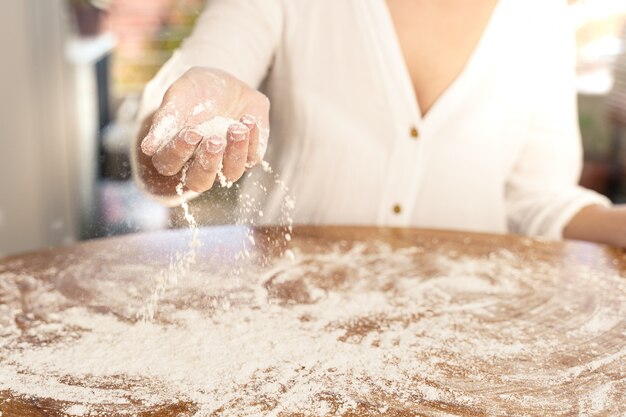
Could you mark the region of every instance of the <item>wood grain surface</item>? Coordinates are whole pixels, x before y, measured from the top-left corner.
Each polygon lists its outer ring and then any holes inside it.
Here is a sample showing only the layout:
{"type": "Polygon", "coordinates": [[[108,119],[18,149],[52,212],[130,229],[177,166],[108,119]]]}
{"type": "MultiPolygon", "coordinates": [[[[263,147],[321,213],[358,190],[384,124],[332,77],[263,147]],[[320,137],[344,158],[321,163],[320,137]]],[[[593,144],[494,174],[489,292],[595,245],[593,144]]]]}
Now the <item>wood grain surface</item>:
{"type": "MultiPolygon", "coordinates": [[[[380,294],[386,304],[393,307],[393,314],[363,311],[349,320],[339,321],[329,330],[342,353],[369,343],[391,355],[410,354],[416,371],[404,367],[397,378],[411,381],[368,381],[360,373],[359,387],[375,387],[366,395],[341,392],[350,386],[350,371],[338,376],[336,391],[332,385],[314,398],[328,405],[320,411],[279,411],[280,396],[259,398],[258,415],[299,416],[391,416],[584,415],[625,416],[626,410],[626,258],[620,249],[577,242],[554,242],[524,237],[413,229],[350,227],[295,227],[290,243],[283,240],[284,229],[231,227],[201,229],[201,245],[193,271],[197,276],[237,278],[242,289],[261,284],[270,303],[287,314],[301,307],[313,315],[301,321],[305,327],[323,301],[334,293],[346,298],[366,293],[380,294]],[[384,336],[390,330],[409,341],[402,352],[396,345],[385,345],[384,336]],[[454,271],[472,275],[464,288],[454,271]],[[285,264],[285,249],[294,251],[296,260],[285,264]],[[356,399],[351,407],[340,407],[347,397],[356,399]],[[455,325],[444,332],[431,326],[446,326],[455,325]],[[262,281],[244,278],[251,273],[262,281]],[[245,244],[252,235],[255,245],[245,244]],[[484,351],[476,341],[486,342],[484,351]]],[[[0,372],[8,368],[18,355],[56,341],[36,336],[39,325],[65,309],[82,306],[95,314],[112,315],[132,326],[152,289],[150,277],[171,265],[172,254],[188,252],[189,231],[171,231],[103,239],[0,259],[0,336],[13,340],[0,345],[0,372]],[[42,304],[46,292],[62,294],[63,304],[42,304]]],[[[91,382],[87,375],[84,380],[72,380],[66,384],[95,388],[129,393],[127,403],[89,404],[84,415],[136,415],[141,416],[242,415],[235,397],[221,408],[208,411],[190,397],[171,398],[167,403],[145,405],[131,396],[143,382],[112,378],[91,382]]],[[[81,403],[42,392],[33,395],[23,388],[24,383],[0,385],[0,416],[62,416],[81,403]]],[[[163,292],[154,320],[169,326],[177,309],[194,309],[210,316],[216,308],[214,294],[198,289],[186,294],[163,292]]],[[[236,296],[228,307],[235,310],[251,301],[236,296]]],[[[26,380],[33,371],[27,370],[21,374],[26,380]]]]}

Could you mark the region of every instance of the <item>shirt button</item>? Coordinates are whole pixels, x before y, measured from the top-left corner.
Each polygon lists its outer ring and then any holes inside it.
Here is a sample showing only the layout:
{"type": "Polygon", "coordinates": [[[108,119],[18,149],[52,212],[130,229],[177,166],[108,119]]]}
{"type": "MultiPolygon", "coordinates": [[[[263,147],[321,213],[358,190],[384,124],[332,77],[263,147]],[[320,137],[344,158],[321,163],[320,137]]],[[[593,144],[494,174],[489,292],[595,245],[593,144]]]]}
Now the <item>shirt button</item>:
{"type": "Polygon", "coordinates": [[[410,136],[414,139],[418,139],[419,137],[419,132],[416,127],[412,127],[410,131],[410,136]]]}
{"type": "Polygon", "coordinates": [[[400,214],[402,209],[400,205],[399,204],[395,204],[392,209],[394,214],[400,214]]]}

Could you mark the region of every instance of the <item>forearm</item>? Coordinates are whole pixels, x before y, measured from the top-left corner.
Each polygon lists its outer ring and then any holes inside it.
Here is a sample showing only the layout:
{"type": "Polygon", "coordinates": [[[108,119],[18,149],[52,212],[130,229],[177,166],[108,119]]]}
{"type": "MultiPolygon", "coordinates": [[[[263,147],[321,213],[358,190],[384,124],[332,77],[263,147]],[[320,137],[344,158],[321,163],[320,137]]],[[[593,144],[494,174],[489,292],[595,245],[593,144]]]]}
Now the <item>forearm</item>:
{"type": "Polygon", "coordinates": [[[583,240],[611,245],[626,248],[626,206],[605,207],[598,205],[592,205],[584,208],[576,214],[565,228],[563,234],[563,238],[570,239],[583,240]]]}

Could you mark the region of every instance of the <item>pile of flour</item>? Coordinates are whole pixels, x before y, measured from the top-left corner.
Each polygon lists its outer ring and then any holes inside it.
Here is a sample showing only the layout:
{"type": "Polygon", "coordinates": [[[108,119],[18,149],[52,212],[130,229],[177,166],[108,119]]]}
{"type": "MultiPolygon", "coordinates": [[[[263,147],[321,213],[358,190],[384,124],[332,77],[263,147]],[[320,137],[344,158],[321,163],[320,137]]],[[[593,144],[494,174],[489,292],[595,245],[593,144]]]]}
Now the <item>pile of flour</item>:
{"type": "MultiPolygon", "coordinates": [[[[527,415],[616,414],[625,401],[626,380],[614,377],[626,373],[626,285],[621,277],[576,265],[569,269],[523,258],[504,250],[477,257],[463,256],[441,249],[414,247],[395,250],[384,244],[343,244],[306,253],[295,250],[294,257],[271,267],[240,274],[237,287],[221,275],[189,272],[175,287],[164,289],[158,321],[137,321],[127,311],[97,309],[76,302],[49,286],[6,273],[0,276],[0,388],[25,397],[49,398],[64,403],[66,415],[122,415],[184,402],[190,414],[218,416],[349,415],[377,416],[407,413],[436,414],[448,409],[450,414],[501,415],[514,411],[527,415]],[[33,306],[28,323],[14,320],[23,310],[18,280],[26,280],[33,306]]],[[[137,303],[137,288],[119,289],[120,305],[137,303]]],[[[135,272],[150,275],[150,266],[126,265],[117,268],[136,268],[135,272]]]]}

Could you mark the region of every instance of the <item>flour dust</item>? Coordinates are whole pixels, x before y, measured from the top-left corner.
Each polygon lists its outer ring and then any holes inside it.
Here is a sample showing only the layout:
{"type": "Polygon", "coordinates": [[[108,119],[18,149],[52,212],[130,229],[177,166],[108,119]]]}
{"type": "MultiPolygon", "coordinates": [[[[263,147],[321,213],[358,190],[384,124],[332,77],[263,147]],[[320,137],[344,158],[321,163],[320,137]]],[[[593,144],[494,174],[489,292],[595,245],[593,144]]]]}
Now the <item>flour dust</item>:
{"type": "MultiPolygon", "coordinates": [[[[155,288],[148,300],[145,309],[141,314],[142,320],[153,320],[158,309],[158,304],[165,290],[170,286],[176,285],[180,278],[188,274],[195,263],[202,243],[199,237],[199,230],[197,222],[191,211],[188,199],[184,192],[189,164],[186,164],[181,171],[180,181],[176,187],[176,192],[180,200],[180,206],[183,212],[183,216],[191,233],[187,251],[183,253],[176,253],[167,268],[159,272],[155,279],[155,288]]],[[[235,224],[246,226],[242,249],[235,257],[242,261],[251,257],[252,248],[256,245],[253,228],[264,216],[262,199],[241,192],[236,210],[235,224]]],[[[283,229],[283,239],[274,241],[273,245],[289,258],[293,258],[293,252],[288,248],[293,230],[293,221],[292,214],[295,207],[295,200],[291,197],[287,186],[277,173],[273,170],[268,162],[262,161],[261,166],[264,173],[271,176],[275,185],[280,188],[284,196],[277,226],[283,229]]],[[[219,132],[228,128],[229,119],[223,119],[205,127],[206,131],[219,132]]],[[[220,166],[217,175],[220,187],[231,188],[233,185],[239,189],[239,185],[227,180],[224,175],[220,166]]],[[[231,271],[232,279],[238,280],[239,276],[243,271],[245,263],[241,262],[239,266],[234,266],[231,271]]],[[[267,197],[268,191],[266,187],[256,180],[253,185],[261,191],[262,198],[267,197]]]]}
{"type": "Polygon", "coordinates": [[[111,257],[108,269],[94,267],[94,260],[103,255],[97,250],[65,268],[49,272],[54,278],[19,276],[0,271],[0,393],[8,389],[16,398],[39,399],[65,406],[64,414],[89,416],[168,414],[168,406],[177,405],[189,416],[244,417],[301,415],[308,416],[355,416],[442,415],[441,409],[452,415],[621,415],[626,396],[626,284],[618,272],[599,271],[570,259],[560,266],[542,259],[542,254],[522,256],[500,248],[481,255],[464,255],[440,242],[413,240],[402,247],[373,242],[312,242],[298,239],[293,261],[283,258],[274,264],[241,272],[238,285],[218,272],[209,273],[210,262],[201,262],[175,287],[166,289],[156,321],[134,321],[125,306],[142,300],[144,277],[160,267],[141,264],[127,256],[111,257]],[[222,299],[230,300],[228,307],[218,302],[222,299]],[[75,296],[68,288],[79,288],[75,296]]]}

